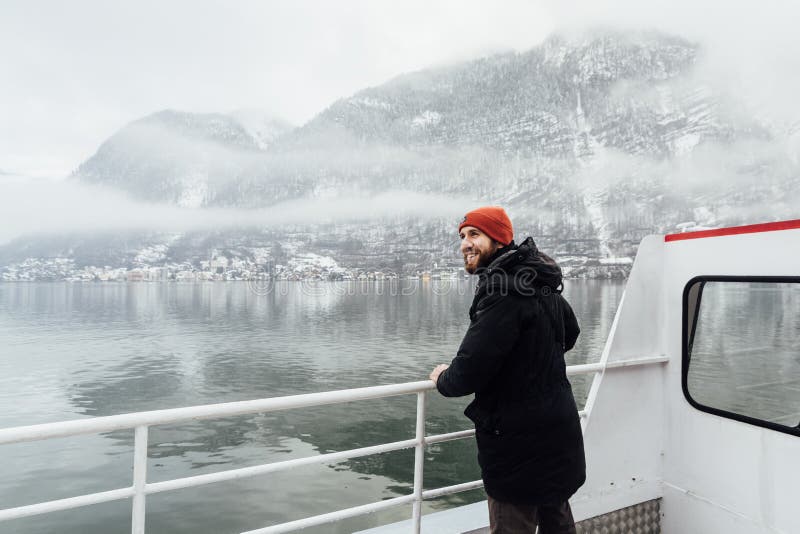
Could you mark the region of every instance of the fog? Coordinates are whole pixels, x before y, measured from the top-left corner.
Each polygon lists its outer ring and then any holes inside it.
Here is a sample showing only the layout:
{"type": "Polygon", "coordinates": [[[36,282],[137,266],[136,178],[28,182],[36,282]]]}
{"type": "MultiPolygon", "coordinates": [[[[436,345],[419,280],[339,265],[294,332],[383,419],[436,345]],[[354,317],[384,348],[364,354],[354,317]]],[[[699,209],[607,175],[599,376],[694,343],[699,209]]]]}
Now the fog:
{"type": "Polygon", "coordinates": [[[101,233],[120,231],[164,231],[177,232],[199,230],[260,229],[293,224],[330,224],[365,220],[390,222],[397,218],[414,218],[449,217],[455,220],[471,206],[469,199],[427,195],[404,191],[390,191],[373,196],[290,201],[262,209],[182,208],[170,205],[138,202],[119,192],[78,182],[49,179],[37,179],[0,174],[0,245],[22,235],[65,234],[74,232],[101,233]]]}
{"type": "MultiPolygon", "coordinates": [[[[0,243],[25,234],[102,230],[147,229],[177,231],[208,228],[259,227],[296,222],[372,219],[378,217],[457,217],[474,204],[474,200],[396,191],[379,194],[283,202],[267,209],[236,210],[183,208],[139,202],[121,193],[63,179],[123,125],[160,109],[173,108],[199,112],[222,112],[250,105],[301,125],[338,98],[412,70],[455,62],[503,50],[527,51],[555,31],[574,37],[602,28],[636,31],[654,29],[687,38],[700,45],[701,54],[688,84],[709,87],[734,122],[738,113],[743,123],[754,118],[769,128],[769,139],[728,146],[709,144],[669,163],[607,151],[576,179],[592,185],[609,184],[634,174],[652,176],[684,191],[718,188],[732,192],[752,178],[741,170],[768,160],[780,176],[796,175],[800,152],[800,32],[796,32],[800,4],[787,1],[733,2],[698,0],[680,2],[660,0],[501,2],[406,2],[393,4],[352,1],[330,3],[306,1],[294,5],[242,2],[234,9],[218,2],[130,3],[110,7],[100,1],[67,6],[56,2],[4,2],[0,9],[0,61],[4,66],[0,96],[0,243]]],[[[367,168],[382,158],[390,164],[427,165],[418,156],[395,149],[362,154],[332,150],[309,162],[299,153],[271,160],[268,165],[346,166],[367,168]]],[[[203,154],[219,165],[264,165],[263,156],[164,138],[164,149],[203,154]]],[[[792,214],[790,197],[785,205],[741,207],[743,215],[792,214]]]]}
{"type": "Polygon", "coordinates": [[[490,3],[473,0],[375,2],[364,0],[300,0],[289,2],[239,0],[231,3],[216,0],[122,1],[85,0],[75,4],[44,0],[11,0],[0,3],[0,126],[0,169],[26,174],[66,176],[94,152],[101,142],[127,123],[160,109],[179,109],[194,112],[227,112],[244,107],[258,108],[300,125],[339,98],[382,83],[400,73],[469,58],[499,50],[530,48],[542,40],[550,29],[550,21],[540,5],[523,0],[506,0],[490,3]]]}
{"type": "Polygon", "coordinates": [[[620,29],[624,31],[653,29],[684,37],[699,44],[702,51],[696,75],[720,93],[727,93],[737,101],[743,114],[767,117],[776,124],[789,125],[800,122],[800,108],[797,104],[797,95],[800,90],[800,34],[797,30],[797,22],[800,18],[800,3],[785,0],[745,1],[700,0],[684,1],[656,0],[642,2],[635,0],[620,0],[597,2],[566,0],[547,4],[557,30],[579,35],[593,28],[603,27],[620,29]]]}
{"type": "Polygon", "coordinates": [[[528,50],[554,31],[580,33],[589,28],[655,29],[686,37],[701,44],[707,60],[701,69],[711,82],[734,91],[749,108],[780,121],[797,122],[800,110],[793,102],[800,86],[800,34],[794,29],[800,17],[800,4],[791,1],[657,0],[650,1],[500,0],[491,3],[472,0],[381,2],[342,0],[333,3],[311,0],[287,3],[239,1],[231,5],[213,0],[161,2],[149,1],[110,3],[94,0],[71,4],[42,0],[11,0],[0,4],[0,62],[4,69],[0,84],[0,169],[24,174],[66,176],[94,152],[101,142],[124,125],[156,110],[171,108],[197,112],[225,112],[244,107],[258,108],[301,125],[335,100],[382,83],[400,73],[477,57],[501,50],[528,50]]]}

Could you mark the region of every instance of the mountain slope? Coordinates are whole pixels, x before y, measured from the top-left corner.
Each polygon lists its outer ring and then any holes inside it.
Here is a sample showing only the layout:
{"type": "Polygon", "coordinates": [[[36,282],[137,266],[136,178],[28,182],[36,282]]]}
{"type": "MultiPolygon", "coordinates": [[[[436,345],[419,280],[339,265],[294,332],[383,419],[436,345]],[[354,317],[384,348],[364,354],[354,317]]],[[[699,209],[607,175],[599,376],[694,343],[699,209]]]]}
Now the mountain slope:
{"type": "MultiPolygon", "coordinates": [[[[407,74],[339,100],[297,129],[245,111],[223,116],[162,112],[131,124],[113,136],[74,174],[78,180],[119,188],[142,200],[194,207],[266,208],[288,200],[310,203],[327,198],[332,204],[399,192],[463,199],[464,208],[490,203],[506,205],[520,234],[533,234],[544,248],[580,267],[604,258],[632,255],[643,235],[694,226],[715,226],[798,216],[800,172],[800,127],[774,126],[741,108],[735,94],[711,85],[697,71],[703,52],[692,42],[661,34],[600,32],[575,38],[555,36],[529,52],[496,55],[454,65],[407,74]]],[[[343,265],[413,270],[456,260],[452,219],[433,209],[425,220],[402,215],[401,210],[365,222],[343,219],[272,228],[266,241],[259,237],[261,230],[239,230],[237,239],[249,243],[238,251],[285,242],[284,250],[328,255],[343,265]]],[[[201,243],[210,250],[224,248],[234,237],[224,231],[204,239],[197,235],[170,241],[171,258],[197,258],[203,252],[180,243],[201,243]]]]}
{"type": "Polygon", "coordinates": [[[291,127],[283,123],[270,120],[251,111],[238,111],[231,116],[220,114],[197,114],[166,110],[151,115],[127,125],[101,145],[96,154],[78,168],[73,177],[85,182],[119,188],[142,200],[154,202],[166,202],[185,207],[199,207],[216,204],[235,203],[238,199],[237,183],[240,177],[258,176],[261,171],[261,162],[265,157],[263,148],[291,127]]]}

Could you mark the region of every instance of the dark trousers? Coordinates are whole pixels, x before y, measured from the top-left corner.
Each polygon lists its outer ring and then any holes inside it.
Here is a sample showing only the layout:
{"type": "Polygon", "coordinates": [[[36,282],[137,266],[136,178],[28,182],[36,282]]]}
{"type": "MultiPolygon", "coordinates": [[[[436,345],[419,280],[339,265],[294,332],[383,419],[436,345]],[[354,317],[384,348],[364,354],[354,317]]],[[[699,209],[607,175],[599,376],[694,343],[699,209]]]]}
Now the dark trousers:
{"type": "Polygon", "coordinates": [[[535,534],[537,525],[539,529],[538,534],[576,534],[576,529],[570,506],[567,501],[559,505],[524,505],[514,504],[498,501],[488,497],[488,501],[490,525],[490,534],[535,534]]]}

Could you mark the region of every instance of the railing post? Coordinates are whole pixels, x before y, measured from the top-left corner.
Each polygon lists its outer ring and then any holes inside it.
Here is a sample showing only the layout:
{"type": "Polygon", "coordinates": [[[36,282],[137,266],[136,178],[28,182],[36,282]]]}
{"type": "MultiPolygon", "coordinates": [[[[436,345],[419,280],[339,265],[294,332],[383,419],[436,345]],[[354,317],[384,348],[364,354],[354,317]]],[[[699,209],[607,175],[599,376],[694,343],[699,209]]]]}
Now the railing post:
{"type": "Polygon", "coordinates": [[[147,467],[148,447],[148,426],[135,426],[134,451],[133,476],[133,488],[134,492],[132,510],[132,534],[145,534],[145,491],[147,467]]]}
{"type": "Polygon", "coordinates": [[[421,527],[423,483],[423,469],[425,454],[425,407],[426,391],[417,392],[416,433],[416,438],[414,472],[414,484],[413,493],[414,497],[412,519],[414,534],[419,534],[421,527]]]}

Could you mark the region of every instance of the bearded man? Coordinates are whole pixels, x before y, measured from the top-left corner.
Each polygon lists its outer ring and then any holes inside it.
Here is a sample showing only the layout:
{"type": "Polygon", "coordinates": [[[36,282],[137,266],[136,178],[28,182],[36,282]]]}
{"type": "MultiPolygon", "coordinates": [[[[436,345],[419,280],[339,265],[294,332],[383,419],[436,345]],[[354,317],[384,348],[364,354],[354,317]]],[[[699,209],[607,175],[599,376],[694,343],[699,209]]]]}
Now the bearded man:
{"type": "Polygon", "coordinates": [[[534,533],[538,524],[539,534],[576,533],[568,500],[585,481],[585,462],[582,433],[577,409],[566,371],[564,353],[573,347],[579,333],[578,323],[570,306],[561,294],[562,282],[561,270],[551,258],[538,250],[531,237],[517,246],[513,240],[513,225],[501,207],[487,206],[468,212],[458,227],[466,271],[479,277],[473,302],[469,311],[470,324],[456,356],[449,365],[438,365],[429,375],[442,395],[452,397],[476,394],[464,413],[475,425],[479,464],[488,500],[491,534],[534,533]]]}

